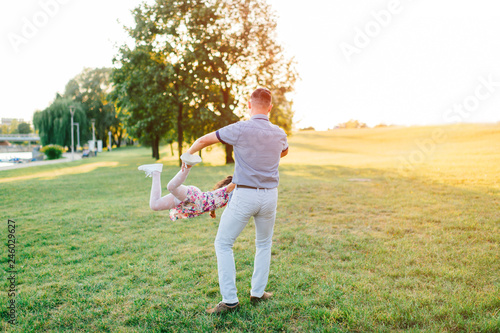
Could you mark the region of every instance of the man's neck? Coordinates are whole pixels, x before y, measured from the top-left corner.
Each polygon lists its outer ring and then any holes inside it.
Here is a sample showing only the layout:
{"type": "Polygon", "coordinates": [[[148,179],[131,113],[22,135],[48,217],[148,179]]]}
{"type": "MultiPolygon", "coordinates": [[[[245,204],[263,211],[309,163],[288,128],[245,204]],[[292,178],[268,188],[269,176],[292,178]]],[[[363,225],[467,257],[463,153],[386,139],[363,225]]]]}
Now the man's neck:
{"type": "Polygon", "coordinates": [[[268,117],[269,112],[266,111],[256,110],[254,112],[253,108],[250,113],[251,118],[252,117],[256,115],[263,115],[267,117],[268,117]]]}

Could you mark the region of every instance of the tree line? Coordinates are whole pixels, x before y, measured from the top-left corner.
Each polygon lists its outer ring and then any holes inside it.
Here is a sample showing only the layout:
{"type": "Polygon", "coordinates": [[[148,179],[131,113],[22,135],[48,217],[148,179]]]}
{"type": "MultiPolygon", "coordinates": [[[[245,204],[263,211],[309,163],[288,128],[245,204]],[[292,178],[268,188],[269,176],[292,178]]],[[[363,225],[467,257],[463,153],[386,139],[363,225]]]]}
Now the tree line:
{"type": "MultiPolygon", "coordinates": [[[[159,141],[177,142],[179,157],[183,150],[183,144],[194,141],[197,137],[240,120],[247,108],[248,95],[258,86],[264,86],[272,90],[274,108],[270,115],[271,121],[280,126],[287,132],[291,132],[293,112],[291,100],[286,96],[291,92],[298,77],[293,59],[285,57],[283,47],[276,41],[276,16],[265,0],[158,0],[152,4],[143,3],[133,10],[136,25],[125,28],[135,43],[121,46],[114,60],[115,68],[87,69],[68,83],[63,95],[57,95],[55,101],[45,110],[35,113],[34,124],[40,133],[43,144],[52,143],[67,145],[72,136],[69,127],[69,105],[75,105],[75,121],[80,122],[81,136],[85,140],[91,135],[89,119],[96,119],[96,137],[106,142],[108,130],[113,133],[113,143],[119,146],[125,135],[129,135],[152,147],[152,158],[159,159],[159,141]]],[[[233,163],[232,146],[225,145],[226,163],[233,163]]]]}

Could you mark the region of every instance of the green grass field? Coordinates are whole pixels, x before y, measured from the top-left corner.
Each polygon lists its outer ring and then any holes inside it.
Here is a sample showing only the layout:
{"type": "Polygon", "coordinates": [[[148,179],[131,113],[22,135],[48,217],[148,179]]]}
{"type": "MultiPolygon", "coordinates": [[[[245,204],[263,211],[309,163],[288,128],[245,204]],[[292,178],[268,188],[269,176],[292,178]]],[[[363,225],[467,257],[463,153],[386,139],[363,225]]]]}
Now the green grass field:
{"type": "MultiPolygon", "coordinates": [[[[153,162],[148,148],[124,148],[87,160],[0,172],[0,195],[3,224],[0,228],[2,280],[0,295],[2,329],[14,332],[339,332],[500,332],[500,124],[492,125],[459,125],[436,127],[388,128],[297,133],[290,138],[290,154],[282,160],[279,204],[268,289],[276,294],[270,302],[254,307],[249,302],[250,278],[253,270],[254,226],[251,222],[234,245],[237,270],[237,285],[242,306],[239,311],[221,316],[206,315],[204,309],[220,301],[214,245],[221,210],[214,221],[207,215],[185,221],[170,222],[167,212],[152,212],[148,205],[151,180],[137,170],[137,166],[153,162]],[[17,326],[8,325],[7,292],[7,221],[16,220],[17,326]]],[[[193,168],[187,182],[208,191],[220,178],[232,173],[232,166],[221,165],[223,155],[220,147],[204,154],[204,165],[193,168]]],[[[161,151],[164,166],[163,185],[177,172],[176,161],[165,145],[161,151]]]]}

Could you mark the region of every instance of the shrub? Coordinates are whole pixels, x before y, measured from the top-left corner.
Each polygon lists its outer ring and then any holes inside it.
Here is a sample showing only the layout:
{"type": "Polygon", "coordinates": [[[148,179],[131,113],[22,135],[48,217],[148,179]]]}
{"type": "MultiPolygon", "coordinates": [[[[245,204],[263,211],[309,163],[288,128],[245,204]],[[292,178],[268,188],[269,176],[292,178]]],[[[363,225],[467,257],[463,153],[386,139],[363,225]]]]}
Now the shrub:
{"type": "Polygon", "coordinates": [[[64,150],[62,146],[50,144],[43,147],[41,150],[46,155],[49,160],[59,159],[61,157],[64,150]]]}

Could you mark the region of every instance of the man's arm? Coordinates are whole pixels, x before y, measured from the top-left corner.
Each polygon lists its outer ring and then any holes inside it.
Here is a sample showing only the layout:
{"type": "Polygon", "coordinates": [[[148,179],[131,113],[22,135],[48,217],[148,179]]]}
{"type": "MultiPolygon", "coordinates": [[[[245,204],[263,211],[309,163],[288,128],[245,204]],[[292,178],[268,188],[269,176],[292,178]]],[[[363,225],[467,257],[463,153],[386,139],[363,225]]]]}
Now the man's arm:
{"type": "Polygon", "coordinates": [[[196,140],[193,144],[187,151],[187,153],[194,154],[199,151],[213,144],[221,142],[218,139],[215,132],[211,133],[207,134],[196,140]]]}
{"type": "MultiPolygon", "coordinates": [[[[219,143],[220,141],[217,137],[215,132],[214,132],[207,134],[200,138],[196,140],[193,144],[187,151],[187,153],[192,154],[194,154],[204,148],[216,143],[219,143]]],[[[182,161],[181,170],[184,171],[188,166],[183,162],[182,161]]]]}

